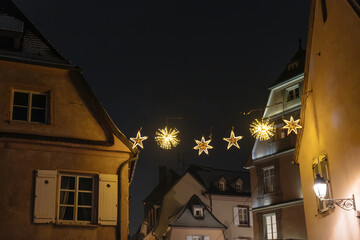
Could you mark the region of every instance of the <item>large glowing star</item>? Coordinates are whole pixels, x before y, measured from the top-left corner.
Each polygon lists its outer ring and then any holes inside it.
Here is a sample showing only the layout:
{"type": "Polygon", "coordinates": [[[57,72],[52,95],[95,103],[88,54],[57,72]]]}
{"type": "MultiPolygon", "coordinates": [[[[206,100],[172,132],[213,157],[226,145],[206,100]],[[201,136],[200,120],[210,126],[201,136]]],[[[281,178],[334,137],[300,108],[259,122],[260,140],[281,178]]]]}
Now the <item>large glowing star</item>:
{"type": "Polygon", "coordinates": [[[164,149],[171,149],[172,147],[176,147],[179,143],[180,141],[178,137],[178,135],[179,131],[176,129],[169,129],[166,127],[163,129],[158,129],[155,134],[156,135],[155,139],[159,146],[164,149]]]}
{"type": "Polygon", "coordinates": [[[261,141],[264,141],[269,139],[274,135],[275,131],[274,123],[269,124],[269,119],[267,119],[265,123],[262,118],[261,122],[256,119],[255,118],[255,122],[253,122],[250,126],[250,131],[253,136],[261,141]]]}
{"type": "Polygon", "coordinates": [[[211,141],[211,139],[206,141],[205,140],[204,136],[202,136],[201,141],[195,140],[195,141],[197,145],[192,149],[198,150],[199,150],[199,151],[198,155],[200,156],[202,152],[205,152],[208,156],[208,149],[212,149],[213,147],[209,145],[208,145],[211,141]]]}
{"type": "Polygon", "coordinates": [[[145,136],[141,137],[140,131],[138,131],[136,137],[137,138],[130,138],[130,140],[134,142],[133,145],[132,149],[133,148],[137,148],[135,147],[139,146],[142,148],[143,148],[143,143],[141,143],[149,137],[145,136]]]}
{"type": "Polygon", "coordinates": [[[230,138],[224,138],[222,139],[228,142],[227,150],[228,149],[233,146],[238,147],[236,148],[240,149],[240,147],[237,142],[244,137],[240,136],[235,136],[233,129],[232,131],[231,129],[230,138]]]}
{"type": "Polygon", "coordinates": [[[300,120],[301,119],[296,120],[295,121],[291,115],[290,120],[287,120],[283,119],[283,121],[287,124],[281,128],[283,129],[287,129],[287,135],[289,135],[292,131],[296,134],[297,134],[297,130],[298,128],[302,128],[302,126],[298,124],[300,120]]]}

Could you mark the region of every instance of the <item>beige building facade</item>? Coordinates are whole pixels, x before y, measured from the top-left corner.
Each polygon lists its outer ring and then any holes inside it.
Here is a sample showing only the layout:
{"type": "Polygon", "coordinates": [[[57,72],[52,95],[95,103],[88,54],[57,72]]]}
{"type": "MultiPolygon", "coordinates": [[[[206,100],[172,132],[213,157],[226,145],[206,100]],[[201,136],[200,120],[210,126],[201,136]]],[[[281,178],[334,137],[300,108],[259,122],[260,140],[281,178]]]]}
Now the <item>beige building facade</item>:
{"type": "Polygon", "coordinates": [[[0,129],[0,177],[2,184],[0,188],[0,239],[127,239],[129,219],[129,183],[133,175],[134,165],[139,152],[133,149],[130,141],[118,130],[93,93],[83,77],[80,70],[59,54],[56,50],[39,32],[11,1],[0,1],[0,129]]]}
{"type": "Polygon", "coordinates": [[[287,65],[279,77],[269,89],[270,91],[269,98],[263,116],[264,121],[269,120],[269,124],[273,122],[276,129],[274,136],[270,139],[264,141],[256,140],[252,152],[252,157],[244,166],[250,170],[252,193],[252,206],[254,233],[255,239],[306,239],[306,231],[304,211],[302,195],[299,169],[298,165],[294,164],[294,154],[296,139],[296,134],[293,132],[289,132],[284,129],[285,123],[283,119],[288,120],[292,117],[296,120],[300,117],[301,97],[305,56],[305,52],[301,47],[301,42],[299,42],[299,49],[287,65]]]}
{"type": "Polygon", "coordinates": [[[168,170],[169,176],[162,179],[173,179],[169,182],[171,186],[168,190],[162,180],[144,202],[144,207],[146,208],[144,220],[137,234],[131,239],[157,239],[161,238],[168,239],[203,240],[219,239],[244,240],[253,239],[253,221],[251,211],[251,201],[249,177],[248,172],[242,172],[214,169],[207,167],[191,165],[185,173],[174,182],[173,177],[175,174],[168,170]],[[197,218],[192,211],[184,209],[191,209],[193,205],[197,205],[202,206],[202,211],[207,213],[204,218],[197,218]],[[154,201],[156,195],[160,196],[161,200],[154,201]],[[161,188],[165,189],[165,193],[159,193],[161,188]],[[196,198],[199,203],[195,204],[193,198],[196,198]]]}
{"type": "Polygon", "coordinates": [[[328,201],[319,201],[313,190],[314,179],[317,173],[326,180],[328,189],[325,198],[350,198],[354,195],[356,207],[360,207],[359,172],[360,167],[359,158],[360,131],[357,123],[360,118],[358,107],[360,99],[360,90],[359,86],[360,76],[359,64],[360,60],[360,1],[344,0],[323,1],[315,0],[311,3],[311,12],[309,28],[307,54],[302,105],[301,119],[303,127],[297,143],[296,161],[300,164],[300,169],[303,192],[307,231],[309,239],[359,239],[360,233],[359,219],[354,209],[346,211],[328,201]]]}

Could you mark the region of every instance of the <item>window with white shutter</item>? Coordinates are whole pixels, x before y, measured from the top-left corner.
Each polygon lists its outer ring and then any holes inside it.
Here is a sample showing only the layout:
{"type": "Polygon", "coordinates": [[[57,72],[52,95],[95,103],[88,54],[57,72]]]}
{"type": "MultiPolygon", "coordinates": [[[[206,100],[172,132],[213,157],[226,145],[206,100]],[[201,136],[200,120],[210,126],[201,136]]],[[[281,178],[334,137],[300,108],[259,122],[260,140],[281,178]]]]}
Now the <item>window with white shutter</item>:
{"type": "Polygon", "coordinates": [[[34,223],[51,223],[55,222],[56,202],[56,191],[57,175],[57,171],[49,170],[37,170],[36,173],[35,188],[34,211],[34,215],[33,217],[34,223]]]}
{"type": "Polygon", "coordinates": [[[118,199],[118,176],[109,174],[99,174],[99,208],[98,223],[102,225],[117,225],[118,199]]]}
{"type": "Polygon", "coordinates": [[[118,176],[110,174],[90,174],[67,172],[61,172],[59,173],[55,170],[36,170],[34,209],[34,223],[51,223],[82,224],[87,225],[91,224],[110,225],[117,225],[118,185],[118,176]]]}

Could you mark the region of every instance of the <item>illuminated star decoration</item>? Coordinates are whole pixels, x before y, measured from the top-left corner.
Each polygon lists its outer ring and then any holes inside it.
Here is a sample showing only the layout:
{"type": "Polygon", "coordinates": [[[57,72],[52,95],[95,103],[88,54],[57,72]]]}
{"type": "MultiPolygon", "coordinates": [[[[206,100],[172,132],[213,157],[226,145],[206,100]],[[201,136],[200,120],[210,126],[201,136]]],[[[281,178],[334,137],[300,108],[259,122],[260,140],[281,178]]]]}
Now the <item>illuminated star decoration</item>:
{"type": "Polygon", "coordinates": [[[244,137],[240,136],[235,136],[233,129],[232,131],[231,129],[230,138],[223,138],[223,140],[228,142],[227,151],[230,147],[234,146],[238,148],[239,150],[240,148],[240,147],[237,142],[244,137]]]}
{"type": "Polygon", "coordinates": [[[141,137],[140,130],[137,132],[136,138],[130,138],[130,140],[134,142],[133,145],[132,149],[133,148],[137,148],[135,147],[140,146],[141,148],[145,148],[143,147],[143,143],[141,143],[149,137],[145,136],[141,137]]]}
{"type": "Polygon", "coordinates": [[[179,143],[180,141],[178,137],[179,131],[176,129],[169,129],[166,127],[163,129],[158,129],[155,134],[156,135],[155,139],[159,146],[164,149],[171,149],[172,147],[176,147],[179,143]]]}
{"type": "Polygon", "coordinates": [[[213,147],[209,145],[208,145],[211,141],[211,139],[206,141],[205,140],[204,136],[202,136],[201,141],[195,140],[195,141],[197,145],[192,149],[198,150],[199,150],[199,151],[198,155],[200,156],[202,152],[205,152],[208,156],[208,149],[212,149],[213,147]]]}
{"type": "Polygon", "coordinates": [[[283,129],[287,129],[287,135],[289,135],[292,131],[296,134],[297,134],[297,130],[298,128],[302,128],[302,126],[298,124],[300,120],[301,119],[296,120],[295,121],[291,115],[290,120],[287,120],[283,119],[283,121],[287,124],[281,128],[283,129]]]}
{"type": "Polygon", "coordinates": [[[256,119],[255,118],[255,122],[253,122],[250,126],[250,131],[253,136],[261,141],[264,141],[269,139],[274,135],[275,131],[274,123],[273,121],[270,125],[269,123],[269,119],[267,119],[265,123],[262,118],[261,122],[256,119]]]}

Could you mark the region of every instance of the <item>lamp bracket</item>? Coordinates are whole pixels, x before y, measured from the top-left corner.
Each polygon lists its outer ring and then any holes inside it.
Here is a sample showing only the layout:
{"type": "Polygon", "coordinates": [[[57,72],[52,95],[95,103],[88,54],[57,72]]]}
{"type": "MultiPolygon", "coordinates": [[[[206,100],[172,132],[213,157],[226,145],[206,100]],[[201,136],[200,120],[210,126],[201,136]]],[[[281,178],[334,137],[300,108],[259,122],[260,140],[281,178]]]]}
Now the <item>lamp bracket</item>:
{"type": "Polygon", "coordinates": [[[356,211],[355,201],[354,197],[354,193],[352,196],[352,198],[334,199],[322,199],[322,201],[327,201],[338,206],[343,209],[347,211],[351,211],[352,210],[356,211]]]}

